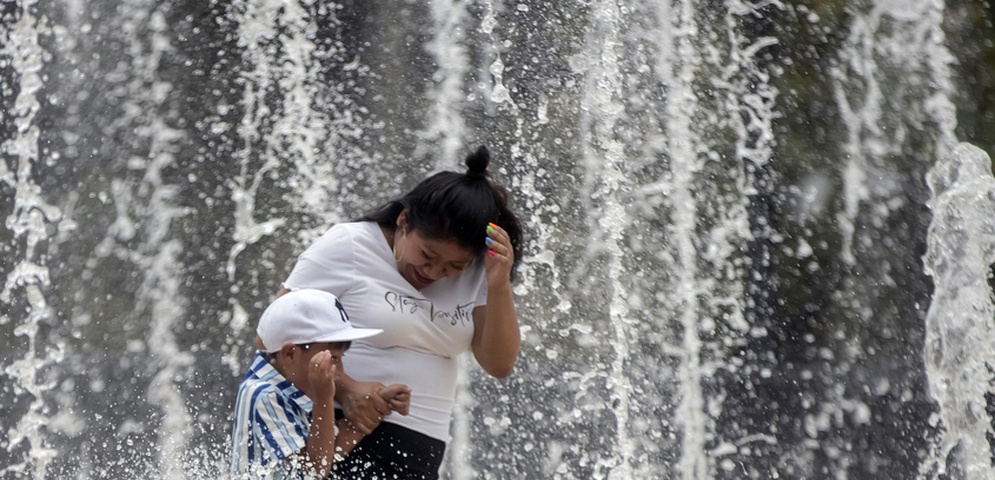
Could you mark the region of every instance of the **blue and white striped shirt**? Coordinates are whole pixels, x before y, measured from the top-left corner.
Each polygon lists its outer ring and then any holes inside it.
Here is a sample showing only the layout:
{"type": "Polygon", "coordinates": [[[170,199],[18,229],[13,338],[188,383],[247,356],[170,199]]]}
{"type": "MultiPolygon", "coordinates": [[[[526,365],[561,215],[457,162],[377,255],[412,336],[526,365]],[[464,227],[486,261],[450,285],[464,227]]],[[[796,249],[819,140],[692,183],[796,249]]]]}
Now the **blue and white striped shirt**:
{"type": "Polygon", "coordinates": [[[235,405],[234,421],[230,454],[230,478],[268,478],[285,476],[293,466],[281,461],[304,448],[311,422],[312,401],[274,368],[266,359],[262,352],[257,352],[253,362],[241,383],[235,405]]]}

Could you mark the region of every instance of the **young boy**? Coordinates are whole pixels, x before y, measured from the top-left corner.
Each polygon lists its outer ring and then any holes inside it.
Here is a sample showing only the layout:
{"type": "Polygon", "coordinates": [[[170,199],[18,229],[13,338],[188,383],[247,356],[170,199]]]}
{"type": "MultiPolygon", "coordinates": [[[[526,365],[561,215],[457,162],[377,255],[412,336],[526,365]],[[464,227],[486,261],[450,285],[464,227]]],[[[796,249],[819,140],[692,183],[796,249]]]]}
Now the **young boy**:
{"type": "MultiPolygon", "coordinates": [[[[327,477],[335,461],[349,452],[363,438],[345,418],[336,425],[334,413],[335,377],[342,356],[354,340],[381,333],[378,329],[362,329],[353,327],[339,301],[333,294],[319,290],[304,289],[290,292],[276,299],[261,316],[257,331],[260,341],[269,349],[258,351],[252,365],[243,379],[236,399],[229,468],[232,478],[256,478],[283,477],[291,473],[327,477]]],[[[392,385],[381,390],[380,394],[394,411],[406,413],[411,391],[404,385],[392,385]]]]}

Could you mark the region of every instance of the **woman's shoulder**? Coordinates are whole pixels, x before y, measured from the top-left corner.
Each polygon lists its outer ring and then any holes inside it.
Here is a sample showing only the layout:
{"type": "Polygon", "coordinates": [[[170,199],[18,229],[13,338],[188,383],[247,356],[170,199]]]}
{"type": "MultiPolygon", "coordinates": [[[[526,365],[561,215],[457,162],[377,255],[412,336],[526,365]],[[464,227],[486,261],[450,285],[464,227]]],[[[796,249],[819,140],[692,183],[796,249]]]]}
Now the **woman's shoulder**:
{"type": "Polygon", "coordinates": [[[358,268],[371,253],[369,226],[362,223],[349,222],[336,224],[328,229],[301,254],[284,284],[285,288],[319,288],[339,295],[352,281],[358,268]]]}
{"type": "Polygon", "coordinates": [[[334,242],[349,241],[368,242],[374,238],[374,234],[380,231],[378,226],[372,222],[358,221],[360,222],[344,222],[335,224],[328,228],[319,238],[317,242],[334,242]]]}
{"type": "Polygon", "coordinates": [[[345,222],[336,224],[331,227],[316,241],[308,249],[307,254],[314,255],[351,256],[357,254],[363,254],[370,253],[379,254],[385,242],[382,232],[377,224],[373,222],[359,221],[361,222],[345,222]]]}
{"type": "Polygon", "coordinates": [[[328,232],[337,231],[332,235],[336,235],[340,238],[347,238],[357,246],[361,248],[365,248],[374,249],[386,241],[379,225],[374,222],[364,221],[354,221],[336,224],[328,232]]]}

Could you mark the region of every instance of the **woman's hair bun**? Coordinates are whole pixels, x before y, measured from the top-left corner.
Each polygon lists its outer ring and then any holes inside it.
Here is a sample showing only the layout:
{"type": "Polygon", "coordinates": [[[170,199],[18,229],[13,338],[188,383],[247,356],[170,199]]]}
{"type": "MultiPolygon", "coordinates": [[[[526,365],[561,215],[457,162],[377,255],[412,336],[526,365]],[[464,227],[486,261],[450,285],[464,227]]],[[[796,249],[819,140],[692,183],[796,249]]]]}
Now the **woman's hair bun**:
{"type": "Polygon", "coordinates": [[[467,176],[478,178],[487,177],[487,169],[490,159],[490,155],[488,149],[484,146],[479,146],[477,150],[466,157],[465,162],[467,169],[467,176]]]}

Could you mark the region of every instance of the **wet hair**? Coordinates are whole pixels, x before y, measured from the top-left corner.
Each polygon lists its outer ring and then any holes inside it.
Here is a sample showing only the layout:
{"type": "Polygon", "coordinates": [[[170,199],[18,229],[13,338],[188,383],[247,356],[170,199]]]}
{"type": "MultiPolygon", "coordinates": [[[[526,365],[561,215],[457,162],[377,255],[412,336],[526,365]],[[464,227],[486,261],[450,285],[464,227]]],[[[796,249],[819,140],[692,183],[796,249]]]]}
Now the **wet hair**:
{"type": "Polygon", "coordinates": [[[407,229],[416,231],[426,238],[438,241],[451,241],[472,252],[474,256],[482,256],[487,249],[485,241],[487,224],[491,222],[503,228],[510,238],[514,253],[513,279],[522,254],[522,228],[518,219],[508,206],[508,192],[490,179],[487,170],[490,160],[490,153],[486,147],[482,146],[466,157],[464,162],[468,170],[464,173],[445,171],[437,173],[423,180],[408,193],[383,205],[357,220],[372,221],[391,229],[396,228],[397,217],[406,209],[407,229]]]}

